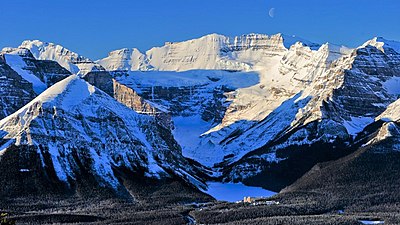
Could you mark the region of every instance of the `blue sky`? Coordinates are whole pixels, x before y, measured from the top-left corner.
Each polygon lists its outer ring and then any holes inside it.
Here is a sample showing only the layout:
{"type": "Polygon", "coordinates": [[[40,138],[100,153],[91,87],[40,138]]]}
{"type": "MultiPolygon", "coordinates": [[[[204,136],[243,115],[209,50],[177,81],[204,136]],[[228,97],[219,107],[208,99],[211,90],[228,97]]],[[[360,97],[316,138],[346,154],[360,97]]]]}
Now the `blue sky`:
{"type": "Polygon", "coordinates": [[[7,46],[17,46],[25,39],[39,39],[45,41],[58,43],[85,56],[95,59],[105,57],[109,51],[125,47],[136,47],[143,51],[155,46],[160,46],[166,41],[180,41],[194,38],[211,33],[218,33],[232,36],[250,33],[261,33],[272,34],[280,32],[289,35],[296,35],[312,41],[321,43],[329,42],[351,46],[357,46],[375,36],[382,36],[388,39],[400,40],[400,0],[394,0],[214,0],[73,0],[1,0],[0,7],[0,48],[7,46]],[[275,14],[273,18],[269,16],[268,12],[271,8],[275,8],[275,14]]]}

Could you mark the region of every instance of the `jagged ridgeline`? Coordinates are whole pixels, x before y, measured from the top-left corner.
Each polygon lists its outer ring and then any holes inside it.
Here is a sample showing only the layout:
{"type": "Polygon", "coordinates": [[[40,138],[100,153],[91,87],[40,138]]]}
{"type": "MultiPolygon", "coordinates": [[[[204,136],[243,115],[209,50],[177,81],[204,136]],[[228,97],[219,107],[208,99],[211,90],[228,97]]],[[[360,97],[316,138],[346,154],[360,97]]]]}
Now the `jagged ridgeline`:
{"type": "MultiPolygon", "coordinates": [[[[174,180],[194,189],[204,189],[206,180],[221,180],[227,182],[239,182],[278,191],[293,183],[318,163],[339,159],[371,144],[365,133],[400,96],[400,43],[379,38],[375,38],[354,49],[327,43],[320,45],[293,36],[252,34],[234,37],[212,34],[197,39],[181,42],[170,42],[142,53],[136,49],[124,49],[112,51],[107,58],[93,61],[58,45],[39,41],[26,41],[16,49],[5,48],[1,53],[0,68],[4,100],[1,106],[4,119],[0,122],[1,138],[1,168],[10,171],[8,179],[19,176],[10,186],[4,183],[2,193],[32,193],[18,188],[24,186],[23,182],[40,184],[33,188],[38,191],[48,188],[57,192],[75,193],[90,187],[110,190],[117,195],[135,197],[135,192],[128,183],[135,179],[174,180]]],[[[391,110],[392,116],[397,116],[397,110],[391,110]]]]}

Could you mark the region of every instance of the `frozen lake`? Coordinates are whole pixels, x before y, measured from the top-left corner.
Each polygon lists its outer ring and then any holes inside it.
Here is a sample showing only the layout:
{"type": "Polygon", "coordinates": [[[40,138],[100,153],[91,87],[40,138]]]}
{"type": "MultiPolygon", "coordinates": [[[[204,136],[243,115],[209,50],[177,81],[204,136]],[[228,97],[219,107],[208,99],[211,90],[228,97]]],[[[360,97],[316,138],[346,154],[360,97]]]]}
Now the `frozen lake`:
{"type": "Polygon", "coordinates": [[[374,220],[359,220],[360,223],[363,224],[371,225],[380,224],[384,224],[384,221],[374,220]]]}
{"type": "Polygon", "coordinates": [[[269,197],[277,193],[269,191],[259,187],[250,187],[245,185],[241,183],[229,183],[211,182],[207,182],[208,188],[205,192],[213,197],[218,200],[225,201],[233,202],[241,200],[246,196],[255,197],[269,197]]]}

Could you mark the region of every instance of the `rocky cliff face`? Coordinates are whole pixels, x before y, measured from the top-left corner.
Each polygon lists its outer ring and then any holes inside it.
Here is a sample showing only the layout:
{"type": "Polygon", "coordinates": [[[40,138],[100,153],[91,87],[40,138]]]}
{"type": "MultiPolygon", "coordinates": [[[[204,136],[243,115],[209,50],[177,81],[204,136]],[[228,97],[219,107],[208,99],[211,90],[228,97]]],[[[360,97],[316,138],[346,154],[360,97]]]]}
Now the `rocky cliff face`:
{"type": "Polygon", "coordinates": [[[19,74],[26,80],[32,83],[34,89],[37,94],[39,94],[52,85],[65,78],[72,74],[62,67],[55,61],[43,60],[36,60],[28,49],[20,48],[4,48],[1,53],[3,55],[6,62],[11,68],[19,74]]]}
{"type": "Polygon", "coordinates": [[[4,56],[0,56],[0,96],[1,100],[0,107],[0,120],[22,107],[35,97],[36,95],[33,89],[32,84],[25,80],[13,70],[5,63],[4,56]]]}
{"type": "Polygon", "coordinates": [[[66,70],[60,66],[57,62],[44,60],[36,60],[28,49],[23,49],[5,48],[0,53],[2,69],[0,72],[3,82],[2,83],[2,107],[3,109],[0,118],[4,118],[17,110],[26,104],[39,94],[52,85],[70,75],[69,71],[66,70]]]}
{"type": "Polygon", "coordinates": [[[171,115],[169,111],[162,107],[158,105],[152,104],[151,102],[147,101],[142,97],[133,89],[127,86],[122,84],[115,80],[113,80],[113,87],[114,93],[113,95],[116,100],[137,112],[141,114],[149,115],[155,117],[156,121],[162,126],[168,130],[174,128],[171,120],[171,115]]]}
{"type": "Polygon", "coordinates": [[[81,77],[89,83],[97,87],[98,88],[111,96],[115,95],[114,94],[113,79],[110,73],[106,71],[91,71],[81,77]]]}

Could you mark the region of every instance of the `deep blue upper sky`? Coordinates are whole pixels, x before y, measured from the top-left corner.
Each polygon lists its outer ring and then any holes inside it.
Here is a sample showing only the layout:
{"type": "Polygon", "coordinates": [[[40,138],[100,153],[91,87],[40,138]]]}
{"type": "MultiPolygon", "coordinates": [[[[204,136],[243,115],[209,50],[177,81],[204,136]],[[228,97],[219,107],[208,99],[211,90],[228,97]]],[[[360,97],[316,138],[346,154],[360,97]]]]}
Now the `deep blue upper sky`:
{"type": "Polygon", "coordinates": [[[400,0],[394,0],[214,0],[34,0],[1,0],[0,7],[0,48],[7,46],[18,46],[24,39],[39,39],[45,41],[58,43],[85,56],[95,59],[105,57],[109,51],[125,47],[136,47],[143,51],[155,46],[160,46],[166,41],[180,41],[195,38],[211,33],[218,33],[231,36],[249,33],[261,33],[272,34],[280,32],[289,35],[296,35],[312,41],[321,43],[329,42],[351,46],[357,46],[375,36],[382,36],[388,39],[400,40],[400,0]],[[273,18],[268,15],[270,8],[275,8],[275,14],[273,18]]]}

